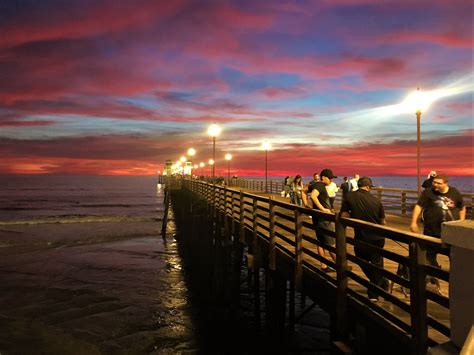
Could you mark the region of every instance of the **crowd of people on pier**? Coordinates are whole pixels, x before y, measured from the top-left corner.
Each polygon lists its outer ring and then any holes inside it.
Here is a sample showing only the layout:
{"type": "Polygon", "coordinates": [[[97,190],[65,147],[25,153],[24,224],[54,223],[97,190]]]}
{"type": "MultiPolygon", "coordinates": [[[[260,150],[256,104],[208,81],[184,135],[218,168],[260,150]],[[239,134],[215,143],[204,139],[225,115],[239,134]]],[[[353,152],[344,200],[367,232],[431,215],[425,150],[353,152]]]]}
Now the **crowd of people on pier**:
{"type": "MultiPolygon", "coordinates": [[[[339,213],[343,217],[349,217],[381,225],[386,225],[385,211],[381,200],[369,191],[374,187],[372,179],[367,176],[360,177],[357,173],[351,179],[346,176],[338,187],[334,181],[336,177],[331,169],[324,169],[317,173],[313,173],[313,179],[308,184],[304,185],[299,174],[294,177],[287,176],[284,181],[284,188],[281,195],[288,197],[293,204],[327,213],[335,213],[334,201],[337,193],[342,192],[341,204],[339,213]]],[[[423,226],[423,234],[432,237],[441,238],[441,226],[444,221],[465,220],[466,210],[461,194],[456,188],[449,185],[449,177],[445,174],[431,171],[422,186],[424,190],[419,197],[412,214],[410,230],[415,233],[419,233],[418,221],[422,216],[423,226]]],[[[385,244],[385,238],[375,231],[354,228],[355,245],[354,250],[356,256],[365,262],[360,263],[360,267],[372,284],[389,291],[389,282],[383,275],[384,260],[381,251],[385,244]]],[[[316,239],[322,243],[331,246],[335,244],[334,232],[335,228],[334,223],[323,219],[313,217],[312,221],[316,231],[316,239]]],[[[427,264],[440,268],[435,250],[428,249],[426,253],[427,264]]],[[[440,287],[437,278],[429,277],[426,284],[432,287],[434,292],[440,293],[440,287]]],[[[377,292],[369,287],[367,296],[375,303],[378,299],[377,292]]],[[[330,272],[335,270],[322,263],[321,270],[325,272],[330,272]]],[[[317,246],[318,254],[325,256],[325,248],[317,246]]],[[[329,252],[331,258],[335,261],[335,253],[329,252]]]]}

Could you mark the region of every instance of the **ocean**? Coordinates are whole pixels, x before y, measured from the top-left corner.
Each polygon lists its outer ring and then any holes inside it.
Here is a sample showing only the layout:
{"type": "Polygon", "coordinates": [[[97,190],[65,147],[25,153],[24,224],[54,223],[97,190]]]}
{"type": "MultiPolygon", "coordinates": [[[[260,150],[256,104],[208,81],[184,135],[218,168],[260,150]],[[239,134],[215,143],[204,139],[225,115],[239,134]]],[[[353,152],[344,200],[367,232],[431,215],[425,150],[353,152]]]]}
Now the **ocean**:
{"type": "MultiPolygon", "coordinates": [[[[247,288],[242,286],[240,301],[241,306],[237,322],[224,319],[222,305],[209,302],[210,296],[205,294],[213,289],[200,279],[208,280],[208,275],[199,275],[198,268],[189,267],[182,249],[180,233],[171,214],[166,239],[160,235],[164,209],[164,186],[157,184],[157,177],[88,176],[37,176],[0,176],[0,280],[0,350],[0,354],[19,353],[102,354],[107,353],[147,354],[206,353],[247,353],[249,345],[241,339],[252,339],[266,349],[275,342],[267,340],[253,328],[253,308],[247,288]]],[[[316,315],[299,327],[307,330],[290,346],[294,350],[304,346],[325,353],[329,345],[328,316],[317,307],[312,310],[316,315]],[[314,336],[303,336],[311,331],[314,336]]],[[[241,279],[246,280],[245,269],[241,279]]]]}
{"type": "Polygon", "coordinates": [[[48,176],[1,176],[0,212],[0,303],[2,310],[0,317],[0,353],[45,354],[102,354],[107,353],[160,354],[195,353],[199,348],[199,331],[192,316],[196,307],[188,301],[189,293],[172,224],[169,235],[165,241],[160,235],[163,212],[163,190],[154,177],[48,176]]]}
{"type": "Polygon", "coordinates": [[[33,176],[19,175],[17,176],[0,176],[0,183],[2,187],[0,194],[0,221],[28,221],[32,223],[48,222],[52,223],[106,221],[112,222],[114,221],[161,220],[163,213],[163,191],[161,185],[157,185],[155,177],[143,176],[136,177],[116,176],[55,176],[37,175],[33,176]]]}

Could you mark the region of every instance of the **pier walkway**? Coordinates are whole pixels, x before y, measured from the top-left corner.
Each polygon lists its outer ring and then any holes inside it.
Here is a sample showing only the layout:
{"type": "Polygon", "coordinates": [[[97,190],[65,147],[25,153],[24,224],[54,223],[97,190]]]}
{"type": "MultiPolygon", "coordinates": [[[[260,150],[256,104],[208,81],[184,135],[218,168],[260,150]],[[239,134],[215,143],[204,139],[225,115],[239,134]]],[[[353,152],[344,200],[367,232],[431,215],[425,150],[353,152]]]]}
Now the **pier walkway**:
{"type": "MultiPolygon", "coordinates": [[[[335,337],[346,342],[350,333],[363,331],[369,333],[375,329],[391,339],[387,344],[397,344],[398,349],[408,349],[415,354],[425,354],[428,347],[450,341],[449,306],[448,290],[449,286],[449,251],[439,239],[409,232],[410,219],[406,215],[387,214],[387,226],[381,226],[355,219],[343,218],[290,204],[286,198],[274,193],[267,194],[244,187],[226,187],[195,180],[180,180],[168,179],[168,187],[182,187],[192,192],[197,198],[205,200],[216,214],[223,216],[228,233],[248,246],[249,267],[256,270],[263,269],[278,272],[285,276],[290,284],[290,293],[296,290],[309,297],[332,316],[335,337]],[[385,247],[380,250],[384,258],[384,269],[379,269],[392,285],[388,291],[370,283],[361,269],[360,264],[372,269],[378,268],[354,256],[354,244],[363,243],[354,239],[353,228],[375,231],[386,238],[385,247]],[[315,228],[311,221],[316,218],[336,223],[336,231],[332,233],[336,239],[336,245],[332,247],[320,243],[315,237],[315,228]],[[428,248],[437,250],[441,269],[426,265],[426,252],[428,248]],[[428,286],[425,280],[428,275],[439,280],[441,292],[428,286]],[[373,303],[367,296],[367,288],[379,294],[379,301],[373,303]],[[397,271],[401,264],[408,270],[408,277],[400,275],[397,271]],[[322,263],[331,267],[336,271],[327,273],[321,270],[322,263]],[[317,246],[326,250],[326,257],[317,254],[317,246]],[[329,251],[336,254],[335,263],[328,255],[329,251]]],[[[294,326],[297,319],[294,303],[290,294],[289,324],[294,326]]],[[[257,291],[259,281],[254,280],[257,291]]]]}

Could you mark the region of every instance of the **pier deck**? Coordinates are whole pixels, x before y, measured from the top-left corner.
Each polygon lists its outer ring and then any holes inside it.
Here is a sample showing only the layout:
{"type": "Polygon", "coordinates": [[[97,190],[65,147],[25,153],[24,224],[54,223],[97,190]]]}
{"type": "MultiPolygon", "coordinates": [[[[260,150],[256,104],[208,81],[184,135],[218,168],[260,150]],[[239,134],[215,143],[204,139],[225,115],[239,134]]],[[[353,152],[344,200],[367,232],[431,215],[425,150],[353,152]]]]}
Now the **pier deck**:
{"type": "MultiPolygon", "coordinates": [[[[409,232],[409,218],[387,213],[387,226],[381,226],[350,218],[339,218],[335,215],[304,208],[289,204],[288,199],[240,187],[230,188],[192,180],[185,180],[178,183],[206,201],[212,209],[228,220],[234,235],[238,235],[241,241],[248,245],[253,267],[277,271],[285,276],[293,287],[309,297],[323,308],[329,312],[334,321],[336,331],[341,340],[347,337],[348,328],[360,327],[361,318],[366,326],[383,328],[395,340],[392,344],[401,344],[412,353],[423,354],[428,347],[449,341],[450,337],[448,288],[449,284],[449,252],[439,239],[409,232]],[[360,267],[365,262],[354,255],[354,244],[360,243],[353,238],[353,228],[376,231],[385,237],[386,243],[381,252],[384,258],[384,268],[379,270],[395,286],[388,292],[370,283],[360,267]],[[322,244],[315,238],[316,232],[312,222],[314,218],[335,222],[336,230],[333,234],[336,239],[335,248],[322,244]],[[436,249],[442,269],[426,266],[426,248],[436,249]],[[440,281],[441,290],[440,294],[426,284],[426,276],[436,277],[440,281]],[[379,294],[379,302],[371,302],[366,295],[368,287],[379,294]],[[409,271],[409,278],[397,275],[398,265],[404,265],[409,271]],[[322,262],[334,268],[335,272],[324,273],[320,268],[322,262]],[[326,250],[326,256],[320,256],[317,252],[317,246],[326,250]],[[335,263],[328,255],[327,250],[337,255],[335,263]]],[[[290,310],[290,323],[295,321],[295,310],[290,310]]]]}

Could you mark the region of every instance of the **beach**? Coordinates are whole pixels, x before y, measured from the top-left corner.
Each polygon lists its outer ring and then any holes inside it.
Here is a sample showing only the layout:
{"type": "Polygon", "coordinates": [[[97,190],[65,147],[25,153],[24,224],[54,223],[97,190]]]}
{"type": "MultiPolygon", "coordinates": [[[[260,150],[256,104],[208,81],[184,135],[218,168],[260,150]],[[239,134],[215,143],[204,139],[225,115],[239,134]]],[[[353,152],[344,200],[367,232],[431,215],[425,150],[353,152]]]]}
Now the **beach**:
{"type": "Polygon", "coordinates": [[[0,328],[0,350],[4,353],[66,353],[70,354],[129,353],[172,353],[192,351],[196,349],[195,338],[187,300],[187,289],[185,285],[175,242],[164,243],[157,235],[158,223],[139,223],[57,224],[1,227],[0,270],[2,282],[0,286],[0,302],[2,306],[0,328]]]}

